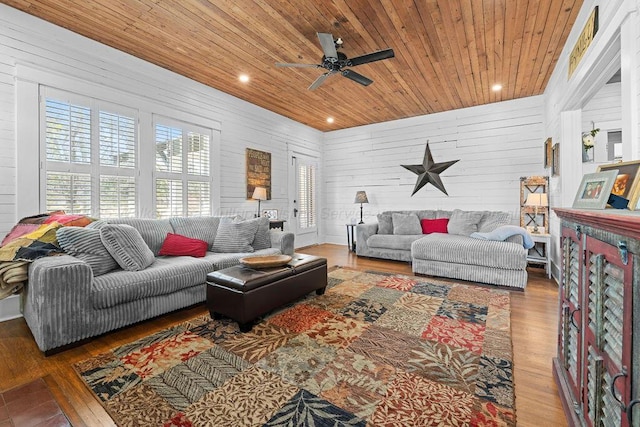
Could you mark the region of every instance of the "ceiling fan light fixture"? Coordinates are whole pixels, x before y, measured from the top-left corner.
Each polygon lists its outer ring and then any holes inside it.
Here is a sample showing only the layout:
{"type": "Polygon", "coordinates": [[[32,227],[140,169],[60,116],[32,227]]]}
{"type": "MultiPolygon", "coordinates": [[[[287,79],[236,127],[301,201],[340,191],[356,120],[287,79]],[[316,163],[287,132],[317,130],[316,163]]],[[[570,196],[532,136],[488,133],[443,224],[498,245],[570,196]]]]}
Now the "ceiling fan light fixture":
{"type": "Polygon", "coordinates": [[[245,83],[249,82],[249,76],[246,74],[240,74],[238,78],[240,82],[245,83]]]}
{"type": "Polygon", "coordinates": [[[334,123],[335,119],[333,117],[329,117],[326,119],[327,123],[334,123]]]}
{"type": "Polygon", "coordinates": [[[498,83],[496,84],[494,84],[491,89],[493,90],[491,91],[497,92],[501,90],[502,90],[502,85],[498,83]]]}

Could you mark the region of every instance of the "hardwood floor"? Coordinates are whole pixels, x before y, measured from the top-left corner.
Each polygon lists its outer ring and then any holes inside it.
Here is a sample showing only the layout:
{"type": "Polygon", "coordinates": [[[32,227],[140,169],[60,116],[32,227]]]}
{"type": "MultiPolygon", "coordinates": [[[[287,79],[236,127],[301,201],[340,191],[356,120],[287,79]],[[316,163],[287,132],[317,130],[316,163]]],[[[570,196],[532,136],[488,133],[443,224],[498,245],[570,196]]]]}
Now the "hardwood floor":
{"type": "MultiPolygon", "coordinates": [[[[78,378],[73,369],[74,363],[121,345],[206,312],[204,305],[194,307],[173,313],[101,336],[83,345],[45,358],[37,347],[23,318],[0,323],[0,392],[43,377],[73,426],[109,426],[114,425],[107,413],[78,378]]],[[[557,328],[557,283],[547,279],[542,269],[529,269],[529,280],[526,291],[511,291],[512,316],[511,320],[514,354],[516,394],[516,409],[518,426],[567,426],[551,369],[551,359],[556,354],[557,328]]],[[[365,269],[411,274],[411,266],[407,263],[358,258],[344,246],[325,244],[300,250],[300,252],[326,257],[330,266],[337,265],[365,269]]]]}

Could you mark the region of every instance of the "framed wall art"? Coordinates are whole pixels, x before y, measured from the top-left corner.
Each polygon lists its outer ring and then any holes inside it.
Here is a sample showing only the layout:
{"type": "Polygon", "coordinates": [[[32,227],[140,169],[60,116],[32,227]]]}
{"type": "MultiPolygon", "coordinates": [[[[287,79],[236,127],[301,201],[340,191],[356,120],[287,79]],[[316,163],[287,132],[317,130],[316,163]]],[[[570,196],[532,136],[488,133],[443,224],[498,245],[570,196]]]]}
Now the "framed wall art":
{"type": "Polygon", "coordinates": [[[246,150],[246,199],[252,199],[255,187],[262,187],[266,188],[267,192],[266,200],[271,200],[271,153],[261,151],[248,148],[246,150]]]}
{"type": "Polygon", "coordinates": [[[576,195],[572,206],[573,208],[594,209],[603,209],[605,208],[618,173],[617,169],[608,171],[592,173],[584,175],[576,195]]]}
{"type": "Polygon", "coordinates": [[[552,151],[552,176],[556,176],[559,175],[560,160],[559,157],[560,153],[559,148],[559,143],[555,143],[553,146],[552,151]]]}
{"type": "Polygon", "coordinates": [[[637,205],[640,198],[640,161],[628,161],[604,165],[600,165],[597,170],[599,172],[614,170],[618,170],[618,174],[616,177],[611,193],[624,198],[628,200],[628,209],[633,210],[639,209],[637,205]]]}
{"type": "Polygon", "coordinates": [[[553,159],[553,153],[552,138],[547,138],[547,139],[544,144],[544,168],[548,168],[552,167],[553,159]]]}

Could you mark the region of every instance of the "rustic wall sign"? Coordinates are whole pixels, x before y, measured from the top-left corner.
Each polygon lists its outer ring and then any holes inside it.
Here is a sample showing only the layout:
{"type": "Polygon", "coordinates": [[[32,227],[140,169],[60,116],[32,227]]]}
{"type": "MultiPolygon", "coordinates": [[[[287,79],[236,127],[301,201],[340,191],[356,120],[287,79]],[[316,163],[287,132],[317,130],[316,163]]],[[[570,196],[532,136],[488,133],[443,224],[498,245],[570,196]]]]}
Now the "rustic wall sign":
{"type": "Polygon", "coordinates": [[[594,37],[598,30],[598,6],[595,6],[574,46],[569,58],[568,79],[569,79],[577,67],[586,52],[587,49],[592,42],[594,37]]]}
{"type": "Polygon", "coordinates": [[[267,189],[267,200],[271,200],[271,153],[256,150],[248,148],[246,150],[246,169],[247,185],[246,189],[247,193],[246,198],[251,200],[255,187],[263,187],[267,189]]]}

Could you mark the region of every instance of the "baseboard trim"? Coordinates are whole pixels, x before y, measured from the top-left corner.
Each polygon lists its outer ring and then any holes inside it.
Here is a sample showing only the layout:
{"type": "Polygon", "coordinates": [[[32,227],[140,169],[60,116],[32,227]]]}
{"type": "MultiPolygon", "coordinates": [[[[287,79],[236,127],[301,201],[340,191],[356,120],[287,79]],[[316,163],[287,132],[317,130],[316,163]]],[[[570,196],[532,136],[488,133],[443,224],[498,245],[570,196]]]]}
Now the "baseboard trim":
{"type": "Polygon", "coordinates": [[[13,319],[18,318],[22,316],[20,309],[20,295],[12,295],[0,301],[0,322],[2,322],[13,319]]]}

